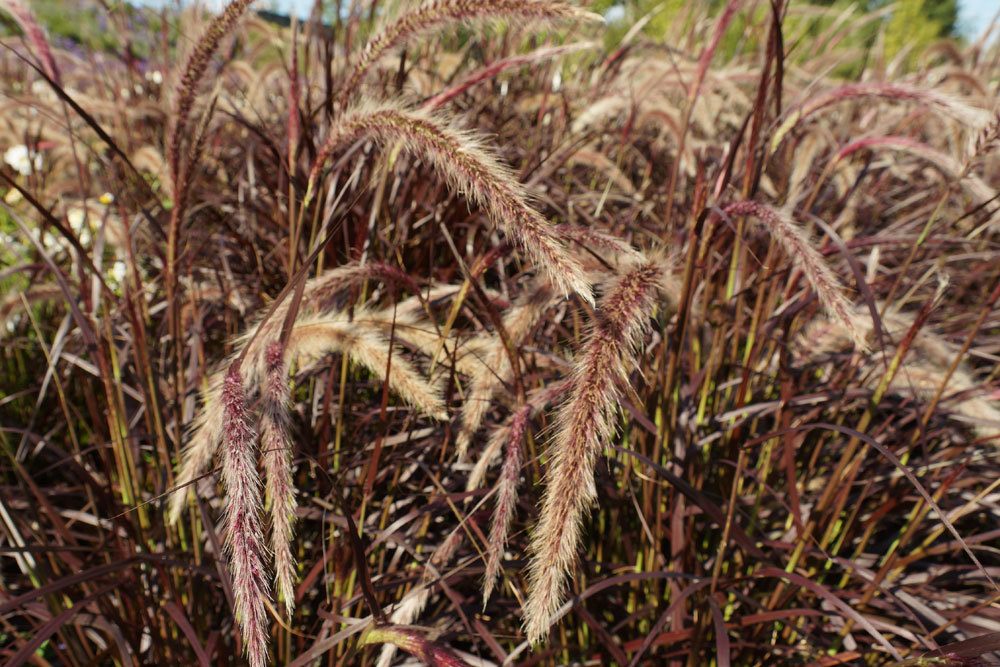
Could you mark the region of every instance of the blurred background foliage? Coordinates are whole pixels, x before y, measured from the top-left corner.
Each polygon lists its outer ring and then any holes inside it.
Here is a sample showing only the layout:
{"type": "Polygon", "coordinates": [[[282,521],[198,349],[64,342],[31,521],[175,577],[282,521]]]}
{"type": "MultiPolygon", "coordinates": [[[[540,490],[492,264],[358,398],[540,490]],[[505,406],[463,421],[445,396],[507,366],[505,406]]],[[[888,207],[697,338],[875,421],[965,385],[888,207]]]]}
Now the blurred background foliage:
{"type": "MultiPolygon", "coordinates": [[[[904,65],[913,65],[910,53],[918,53],[936,40],[947,37],[958,37],[959,0],[820,0],[802,0],[791,5],[785,30],[792,32],[804,23],[808,35],[818,35],[845,15],[868,11],[875,17],[866,30],[858,31],[854,36],[858,46],[868,49],[876,45],[879,35],[883,34],[885,54],[891,59],[905,50],[904,65]]],[[[590,6],[613,19],[609,39],[619,39],[639,20],[645,19],[644,33],[655,39],[691,31],[688,24],[677,34],[676,22],[691,22],[695,3],[679,0],[598,0],[590,6]]],[[[741,31],[731,30],[722,46],[722,51],[728,56],[738,49],[756,45],[743,43],[741,31]]],[[[717,11],[725,4],[724,0],[705,0],[717,11]]],[[[760,13],[770,11],[768,3],[762,1],[757,8],[760,13]]],[[[736,21],[746,22],[741,15],[736,21]]],[[[844,71],[848,76],[856,71],[844,71]]]]}
{"type": "MultiPolygon", "coordinates": [[[[874,19],[852,36],[858,49],[868,50],[880,43],[888,59],[902,54],[902,66],[914,66],[912,54],[919,53],[936,40],[947,37],[958,38],[959,0],[799,0],[791,5],[785,31],[793,33],[801,29],[807,36],[817,36],[847,15],[870,12],[874,19]]],[[[57,42],[61,40],[89,50],[120,52],[123,48],[140,59],[148,56],[158,45],[146,43],[121,43],[121,34],[155,34],[163,32],[157,12],[141,11],[127,2],[91,2],[75,0],[32,0],[31,5],[37,16],[57,42]],[[145,31],[123,30],[124,24],[134,27],[136,22],[144,23],[145,31]]],[[[606,36],[611,44],[620,41],[638,20],[645,20],[643,31],[649,38],[662,39],[692,33],[694,16],[703,16],[703,1],[716,12],[725,4],[724,0],[702,0],[698,2],[683,0],[596,0],[586,5],[610,19],[606,36]]],[[[726,59],[743,50],[758,48],[755,41],[746,38],[743,30],[730,30],[719,49],[726,59]]],[[[860,64],[856,62],[844,66],[838,74],[852,79],[860,70],[860,64]]],[[[17,28],[5,16],[0,16],[0,33],[16,32],[17,28]]],[[[768,2],[759,2],[756,12],[762,15],[770,11],[768,2]]],[[[747,16],[736,17],[736,27],[747,22],[747,16]]],[[[172,44],[177,35],[167,33],[164,38],[172,44]]]]}

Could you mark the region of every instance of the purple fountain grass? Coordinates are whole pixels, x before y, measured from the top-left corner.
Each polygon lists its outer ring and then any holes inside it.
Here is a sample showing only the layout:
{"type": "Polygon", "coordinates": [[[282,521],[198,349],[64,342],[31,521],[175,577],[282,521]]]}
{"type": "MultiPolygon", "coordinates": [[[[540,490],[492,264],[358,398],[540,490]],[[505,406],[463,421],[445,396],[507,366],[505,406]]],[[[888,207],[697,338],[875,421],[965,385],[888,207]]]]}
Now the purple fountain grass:
{"type": "Polygon", "coordinates": [[[484,609],[490,598],[500,573],[503,552],[507,545],[510,527],[514,517],[523,455],[523,443],[533,407],[529,404],[519,408],[513,416],[505,446],[504,460],[497,486],[496,504],[487,543],[486,565],[483,580],[483,603],[484,609]]]}
{"type": "MultiPolygon", "coordinates": [[[[986,386],[976,379],[968,363],[961,361],[951,368],[961,351],[944,338],[927,327],[922,327],[913,338],[907,355],[889,386],[892,391],[901,394],[909,394],[925,401],[933,400],[939,391],[960,398],[948,407],[952,415],[967,419],[981,438],[996,438],[1000,433],[1000,404],[990,395],[986,386]]],[[[809,323],[799,337],[798,349],[803,362],[811,364],[850,346],[851,340],[836,322],[828,319],[818,319],[809,323]]],[[[877,364],[882,367],[891,362],[896,341],[901,340],[914,325],[914,316],[880,304],[881,322],[890,342],[887,347],[872,352],[877,364]]],[[[868,307],[861,304],[854,309],[854,320],[866,338],[873,338],[874,325],[868,307]]],[[[873,390],[883,378],[877,374],[865,374],[862,382],[873,390]]]]}
{"type": "Polygon", "coordinates": [[[289,355],[299,359],[303,369],[316,360],[332,352],[343,352],[382,381],[387,382],[392,390],[408,404],[432,418],[439,420],[447,420],[447,413],[438,384],[425,380],[415,367],[400,355],[393,358],[389,340],[385,338],[377,324],[366,321],[363,313],[357,313],[360,317],[352,319],[343,314],[307,317],[297,320],[289,338],[289,355]]]}
{"type": "Polygon", "coordinates": [[[838,162],[861,150],[882,148],[907,153],[925,161],[949,177],[962,184],[974,198],[977,204],[986,205],[996,200],[997,192],[989,185],[976,175],[969,173],[967,166],[958,160],[918,140],[903,136],[871,136],[855,140],[842,147],[835,155],[834,161],[838,162]]]}
{"type": "Polygon", "coordinates": [[[543,314],[552,300],[552,294],[544,285],[528,290],[527,294],[511,307],[503,317],[502,324],[506,339],[498,334],[490,335],[481,352],[480,363],[471,378],[467,395],[464,400],[459,432],[456,438],[457,455],[461,459],[465,457],[471,440],[480,427],[491,406],[496,392],[513,378],[513,365],[510,356],[518,353],[518,348],[543,314]],[[508,343],[513,349],[506,348],[508,343]]]}
{"type": "Polygon", "coordinates": [[[578,261],[568,253],[552,227],[527,202],[526,194],[510,172],[472,136],[425,112],[409,110],[391,103],[382,103],[353,110],[340,117],[328,134],[313,164],[303,205],[307,206],[315,191],[323,166],[335,151],[365,137],[384,143],[400,142],[406,150],[429,161],[453,187],[484,209],[492,223],[504,231],[562,294],[575,293],[588,302],[593,302],[590,286],[578,261]]]}
{"type": "Polygon", "coordinates": [[[242,16],[249,8],[254,0],[232,0],[219,15],[214,16],[189,55],[176,88],[176,96],[171,128],[167,143],[167,160],[175,183],[177,183],[181,167],[180,161],[181,147],[187,131],[189,118],[200,83],[222,39],[233,30],[242,16]]]}
{"type": "Polygon", "coordinates": [[[0,0],[0,8],[8,12],[14,19],[25,34],[42,66],[45,73],[56,85],[61,83],[60,73],[54,58],[48,39],[44,30],[38,23],[31,9],[21,0],[0,0]]]}
{"type": "Polygon", "coordinates": [[[265,474],[266,494],[270,505],[271,527],[271,549],[274,557],[276,595],[284,604],[287,616],[291,616],[295,603],[294,592],[295,560],[291,550],[291,542],[294,530],[296,500],[292,474],[292,445],[289,420],[289,392],[288,371],[282,344],[276,341],[269,345],[266,353],[267,375],[262,395],[261,420],[261,449],[265,474]]]}
{"type": "Polygon", "coordinates": [[[259,513],[260,485],[256,457],[256,437],[239,366],[234,364],[226,374],[222,394],[224,418],[222,478],[225,489],[225,521],[224,528],[236,615],[245,645],[245,652],[251,667],[263,667],[266,663],[268,634],[265,604],[270,598],[263,558],[265,550],[259,513]]]}
{"type": "MultiPolygon", "coordinates": [[[[466,491],[473,491],[481,487],[486,477],[488,469],[500,455],[509,440],[513,427],[513,420],[517,412],[507,418],[503,424],[493,429],[486,444],[468,477],[466,491]]],[[[534,417],[551,404],[561,398],[568,392],[572,385],[571,379],[564,379],[549,384],[530,393],[525,403],[525,407],[530,407],[530,418],[534,417]]]]}
{"type": "Polygon", "coordinates": [[[422,108],[430,111],[438,108],[466,92],[476,85],[493,79],[503,72],[512,69],[568,54],[595,48],[597,44],[592,41],[572,44],[541,48],[526,54],[520,54],[501,59],[489,64],[465,77],[464,79],[430,98],[422,104],[422,108]]]}
{"type": "Polygon", "coordinates": [[[530,590],[524,609],[524,623],[529,642],[535,644],[542,640],[565,595],[567,572],[572,565],[581,536],[581,525],[586,509],[596,498],[594,471],[598,455],[613,433],[616,401],[628,382],[628,375],[637,366],[635,354],[654,308],[657,296],[670,272],[664,261],[642,263],[613,281],[598,305],[593,326],[575,362],[569,397],[559,411],[546,474],[546,486],[539,518],[531,539],[530,590]]]}
{"type": "MultiPolygon", "coordinates": [[[[343,352],[384,382],[408,404],[434,419],[445,420],[448,412],[440,395],[440,387],[424,379],[414,366],[401,356],[393,357],[390,365],[391,350],[388,339],[383,335],[380,322],[367,320],[362,312],[360,319],[353,320],[342,312],[325,315],[300,316],[295,322],[289,336],[286,358],[297,358],[303,371],[331,352],[343,352]]],[[[220,409],[224,388],[220,372],[213,375],[203,396],[202,406],[196,418],[194,433],[182,456],[174,492],[169,501],[168,521],[177,522],[186,506],[188,487],[206,472],[224,435],[223,413],[220,409]]],[[[240,366],[248,371],[242,376],[248,388],[268,387],[275,370],[267,363],[266,352],[262,363],[255,355],[247,355],[240,366]]],[[[233,363],[240,358],[239,347],[229,363],[233,363]]],[[[271,349],[276,341],[272,340],[263,350],[271,349]]],[[[242,338],[245,344],[252,334],[247,334],[242,338]]]]}
{"type": "Polygon", "coordinates": [[[876,82],[846,84],[812,97],[791,113],[774,133],[771,144],[771,150],[776,149],[785,136],[799,123],[820,111],[839,102],[867,98],[876,98],[885,100],[917,102],[936,110],[969,128],[978,129],[985,125],[989,118],[988,113],[947,95],[902,83],[876,82]]]}
{"type": "MultiPolygon", "coordinates": [[[[202,405],[196,416],[191,437],[182,454],[174,491],[169,500],[168,521],[173,524],[178,521],[186,505],[189,489],[209,468],[222,437],[222,421],[221,398],[223,387],[224,371],[218,371],[210,377],[202,394],[202,405]]],[[[366,264],[350,263],[330,270],[306,283],[300,305],[301,316],[332,310],[337,298],[347,289],[366,279],[377,278],[410,286],[412,290],[419,291],[412,279],[393,267],[380,262],[371,262],[366,264]]],[[[255,389],[265,384],[271,367],[268,362],[267,350],[279,337],[286,318],[293,304],[285,298],[267,315],[262,317],[236,340],[234,352],[223,368],[242,358],[241,366],[246,385],[255,389]]],[[[414,388],[411,397],[428,396],[427,390],[415,379],[408,375],[403,382],[403,388],[414,388]]],[[[437,402],[432,401],[424,406],[440,416],[444,411],[437,402]]],[[[400,374],[411,370],[409,366],[396,364],[400,374]]]]}
{"type": "Polygon", "coordinates": [[[351,102],[354,94],[374,64],[389,51],[402,45],[409,40],[445,26],[467,24],[501,20],[529,26],[534,30],[543,30],[558,21],[576,20],[603,21],[600,16],[559,0],[425,0],[424,2],[396,17],[370,38],[340,90],[340,98],[345,105],[351,102]]]}
{"type": "Polygon", "coordinates": [[[867,350],[867,343],[863,331],[858,327],[841,283],[820,254],[811,244],[800,226],[785,215],[770,207],[754,201],[742,201],[726,205],[724,212],[731,216],[752,216],[762,222],[771,236],[776,240],[794,264],[804,275],[828,314],[843,327],[859,350],[867,350]]]}
{"type": "Polygon", "coordinates": [[[561,224],[557,226],[557,232],[564,240],[571,249],[579,249],[582,258],[594,265],[595,269],[605,272],[611,267],[623,267],[643,260],[646,256],[622,239],[589,227],[574,225],[561,224]]]}
{"type": "MultiPolygon", "coordinates": [[[[993,619],[991,556],[1000,432],[998,210],[1000,120],[991,94],[1000,73],[1000,43],[915,48],[899,59],[867,37],[892,31],[889,8],[854,13],[799,0],[701,2],[639,18],[630,11],[592,45],[577,43],[585,0],[405,0],[341,2],[345,11],[277,26],[244,1],[214,0],[222,14],[108,10],[113,3],[85,3],[83,19],[117,31],[108,50],[17,28],[1,55],[0,214],[18,229],[0,228],[0,351],[0,543],[5,662],[186,664],[467,663],[732,664],[916,658],[922,652],[971,656],[998,648],[993,619]],[[177,525],[156,513],[165,496],[177,525]],[[677,253],[672,261],[650,260],[664,246],[677,253]]],[[[0,0],[39,12],[50,0],[0,0]]]]}
{"type": "Polygon", "coordinates": [[[195,489],[191,488],[209,468],[215,456],[223,434],[224,422],[224,411],[222,407],[222,396],[226,376],[224,365],[222,370],[215,372],[208,380],[202,393],[201,406],[195,418],[191,437],[182,452],[175,482],[175,487],[168,501],[167,521],[175,525],[180,519],[186,505],[188,496],[195,489]]]}

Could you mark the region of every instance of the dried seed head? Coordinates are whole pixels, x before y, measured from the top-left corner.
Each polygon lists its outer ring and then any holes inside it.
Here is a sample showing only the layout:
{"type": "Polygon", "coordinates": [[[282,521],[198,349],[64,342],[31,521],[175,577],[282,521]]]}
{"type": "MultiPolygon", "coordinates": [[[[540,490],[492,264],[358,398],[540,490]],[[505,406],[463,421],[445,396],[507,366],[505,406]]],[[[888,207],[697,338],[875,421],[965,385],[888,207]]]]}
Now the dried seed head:
{"type": "Polygon", "coordinates": [[[303,367],[332,352],[342,352],[383,381],[388,382],[391,389],[407,403],[435,419],[447,419],[447,414],[439,387],[424,379],[408,361],[400,355],[392,355],[389,342],[382,334],[378,327],[367,321],[364,311],[357,311],[353,320],[342,314],[301,318],[296,324],[289,339],[288,355],[298,358],[303,367]]]}
{"type": "Polygon", "coordinates": [[[464,458],[472,437],[478,430],[490,408],[494,394],[513,379],[513,368],[510,355],[517,354],[517,350],[551,303],[553,296],[549,290],[541,286],[529,290],[525,297],[519,299],[503,317],[502,324],[508,342],[514,349],[508,350],[503,337],[497,333],[487,336],[480,349],[482,363],[476,368],[471,378],[469,390],[463,405],[460,430],[456,440],[458,458],[464,458]]]}
{"type": "MultiPolygon", "coordinates": [[[[974,375],[971,368],[964,360],[951,370],[952,364],[961,351],[931,329],[924,327],[917,332],[904,359],[890,385],[890,389],[897,394],[908,394],[926,401],[932,400],[943,386],[944,406],[952,416],[969,421],[979,438],[996,438],[1000,433],[1000,404],[974,375]],[[947,400],[958,395],[958,400],[947,400]]],[[[852,342],[843,329],[834,320],[820,318],[809,323],[798,338],[797,353],[801,363],[810,364],[850,347],[852,342]]],[[[887,347],[872,352],[879,367],[890,362],[896,344],[914,325],[914,316],[882,306],[882,323],[885,330],[887,347]]],[[[866,339],[873,338],[874,325],[868,307],[860,304],[853,309],[853,319],[866,339]]],[[[864,373],[863,380],[872,390],[882,379],[879,374],[864,373]]]]}
{"type": "MultiPolygon", "coordinates": [[[[485,479],[488,468],[497,459],[509,440],[513,429],[513,421],[518,413],[513,413],[503,424],[492,431],[486,445],[469,475],[466,487],[467,491],[472,491],[481,487],[485,479]]],[[[525,407],[531,408],[529,418],[534,417],[551,404],[565,395],[572,385],[571,380],[565,379],[550,384],[529,394],[525,407]]]]}
{"type": "Polygon", "coordinates": [[[170,133],[167,143],[167,157],[174,183],[179,183],[181,146],[187,132],[188,121],[201,80],[222,39],[234,29],[238,21],[250,6],[254,0],[232,0],[221,13],[213,18],[193,49],[188,58],[176,90],[176,100],[170,133]]]}
{"type": "MultiPolygon", "coordinates": [[[[222,435],[223,413],[221,399],[225,372],[216,372],[210,378],[202,395],[202,404],[195,420],[192,436],[182,455],[174,491],[169,499],[168,522],[175,523],[180,519],[191,487],[209,468],[218,448],[222,435]]],[[[306,314],[332,311],[338,296],[348,288],[367,278],[382,278],[388,281],[409,285],[416,290],[410,278],[394,267],[378,262],[364,264],[348,263],[306,282],[300,306],[301,318],[306,314]]],[[[222,368],[228,367],[235,359],[243,358],[241,366],[246,386],[259,387],[266,382],[269,374],[268,350],[270,345],[278,339],[291,306],[287,298],[280,303],[270,315],[261,319],[236,341],[234,353],[222,368]]],[[[440,408],[427,403],[426,407],[440,408]]]]}
{"type": "Polygon", "coordinates": [[[983,127],[989,120],[988,112],[970,106],[956,99],[931,90],[927,90],[905,84],[884,82],[849,83],[832,89],[808,100],[798,109],[792,112],[775,132],[771,144],[772,151],[778,147],[785,136],[800,122],[823,109],[840,102],[865,98],[877,98],[885,100],[917,102],[935,110],[946,116],[954,119],[963,125],[975,129],[983,127]]]}
{"type": "Polygon", "coordinates": [[[11,15],[25,34],[42,66],[43,71],[56,85],[61,83],[59,70],[54,59],[49,42],[44,30],[38,22],[30,8],[21,0],[0,0],[0,7],[11,15]]]}
{"type": "Polygon", "coordinates": [[[192,437],[182,453],[174,488],[168,503],[168,523],[175,524],[179,521],[187,502],[188,497],[197,481],[209,469],[217,451],[223,433],[224,415],[222,400],[223,385],[226,375],[225,371],[217,371],[209,379],[201,398],[201,407],[195,419],[192,437]]]}

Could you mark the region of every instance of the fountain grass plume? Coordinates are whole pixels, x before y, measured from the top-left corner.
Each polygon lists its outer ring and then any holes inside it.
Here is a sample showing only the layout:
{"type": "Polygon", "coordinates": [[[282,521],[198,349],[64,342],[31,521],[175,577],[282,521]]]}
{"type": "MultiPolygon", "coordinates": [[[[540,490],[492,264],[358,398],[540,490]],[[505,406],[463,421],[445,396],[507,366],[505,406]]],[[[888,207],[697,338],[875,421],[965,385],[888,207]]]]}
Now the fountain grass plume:
{"type": "Polygon", "coordinates": [[[313,164],[303,204],[307,206],[315,192],[323,166],[334,152],[366,137],[384,145],[392,145],[399,142],[406,151],[428,161],[457,190],[483,209],[491,222],[506,234],[561,294],[575,293],[589,303],[593,302],[590,286],[578,261],[568,252],[550,224],[528,204],[526,193],[510,172],[470,134],[457,129],[450,123],[421,110],[410,110],[391,102],[361,106],[342,115],[330,130],[313,164]]]}
{"type": "Polygon", "coordinates": [[[35,52],[36,56],[40,62],[45,73],[55,84],[60,85],[61,81],[60,72],[54,57],[45,31],[37,21],[29,6],[21,0],[0,0],[0,8],[9,13],[24,33],[35,52]]]}
{"type": "Polygon", "coordinates": [[[261,401],[261,447],[267,497],[271,520],[271,549],[273,554],[275,570],[275,590],[277,598],[284,603],[286,614],[290,616],[294,608],[295,560],[290,546],[294,530],[296,500],[292,471],[292,446],[289,410],[290,399],[288,372],[283,346],[279,340],[268,345],[266,353],[267,373],[261,401]]]}
{"type": "Polygon", "coordinates": [[[527,26],[536,31],[543,30],[559,21],[580,20],[603,22],[603,17],[559,0],[427,0],[391,19],[369,39],[364,49],[354,64],[340,92],[340,99],[349,102],[373,66],[385,54],[415,38],[446,26],[502,21],[527,26]]]}
{"type": "Polygon", "coordinates": [[[864,334],[857,325],[841,283],[820,254],[811,244],[800,226],[784,214],[773,208],[754,201],[740,201],[724,207],[725,214],[733,216],[752,216],[759,220],[788,256],[795,267],[802,271],[827,313],[844,328],[858,349],[862,351],[868,349],[864,334]]]}
{"type": "Polygon", "coordinates": [[[239,365],[234,363],[226,374],[222,391],[224,441],[222,467],[222,478],[226,493],[224,530],[237,620],[244,640],[245,652],[251,667],[263,667],[266,662],[268,630],[264,602],[270,599],[265,568],[262,558],[265,551],[260,518],[260,481],[257,469],[256,435],[239,365]]]}
{"type": "Polygon", "coordinates": [[[483,608],[487,604],[500,574],[503,552],[507,545],[510,527],[513,520],[517,501],[517,494],[523,457],[523,444],[532,410],[532,405],[523,405],[513,415],[504,448],[504,460],[496,492],[496,504],[488,537],[485,572],[483,576],[483,608]]]}
{"type": "Polygon", "coordinates": [[[503,317],[502,324],[508,342],[514,349],[508,349],[503,336],[496,334],[487,336],[481,350],[481,362],[476,368],[470,380],[468,393],[463,404],[460,427],[456,440],[456,447],[459,458],[464,458],[472,438],[478,430],[491,407],[495,393],[512,380],[514,367],[510,356],[518,353],[517,349],[544,313],[553,296],[545,286],[529,290],[523,298],[519,299],[503,317]]]}
{"type": "Polygon", "coordinates": [[[572,566],[581,537],[581,524],[588,506],[596,499],[594,471],[598,455],[614,431],[617,398],[627,386],[629,373],[637,367],[636,350],[646,330],[660,291],[671,273],[666,261],[651,261],[640,264],[612,281],[598,305],[593,326],[575,362],[568,399],[559,410],[546,473],[546,486],[538,521],[531,538],[529,571],[530,589],[524,608],[524,626],[530,643],[538,643],[549,628],[552,617],[564,600],[568,570],[572,566]]]}

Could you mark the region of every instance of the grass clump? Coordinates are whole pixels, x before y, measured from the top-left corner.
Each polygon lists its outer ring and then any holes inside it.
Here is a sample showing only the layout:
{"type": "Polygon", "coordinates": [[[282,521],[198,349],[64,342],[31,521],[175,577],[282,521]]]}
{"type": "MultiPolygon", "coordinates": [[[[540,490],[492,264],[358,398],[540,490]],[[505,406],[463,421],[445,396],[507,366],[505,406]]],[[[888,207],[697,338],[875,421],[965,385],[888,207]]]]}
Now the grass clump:
{"type": "Polygon", "coordinates": [[[340,4],[287,27],[269,24],[238,0],[211,16],[192,9],[124,23],[117,44],[162,44],[141,59],[123,47],[89,51],[53,40],[25,2],[0,3],[20,26],[0,54],[4,98],[0,296],[0,615],[6,664],[443,664],[988,664],[996,650],[996,513],[1000,267],[997,257],[1000,177],[997,42],[946,42],[894,52],[886,45],[888,14],[839,11],[800,2],[667,4],[672,21],[630,13],[609,32],[584,4],[527,0],[340,4]]]}

